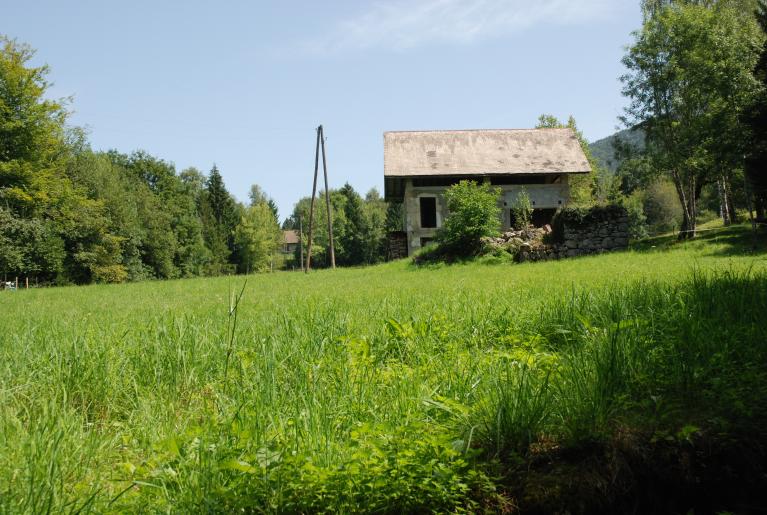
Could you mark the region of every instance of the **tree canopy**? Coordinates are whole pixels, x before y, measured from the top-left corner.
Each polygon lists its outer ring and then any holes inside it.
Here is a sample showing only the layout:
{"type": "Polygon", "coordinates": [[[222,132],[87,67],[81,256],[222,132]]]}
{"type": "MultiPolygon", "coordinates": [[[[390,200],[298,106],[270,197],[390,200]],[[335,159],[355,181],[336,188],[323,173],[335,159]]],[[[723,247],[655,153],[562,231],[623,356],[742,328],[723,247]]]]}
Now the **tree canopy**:
{"type": "Polygon", "coordinates": [[[645,134],[647,143],[645,152],[655,170],[668,175],[674,183],[683,211],[683,222],[679,236],[685,238],[695,236],[697,213],[697,202],[705,185],[723,178],[735,168],[743,166],[743,157],[749,140],[748,131],[740,116],[755,100],[760,89],[753,73],[765,36],[755,22],[754,17],[736,7],[737,2],[715,2],[664,2],[649,11],[642,30],[635,34],[635,41],[622,61],[629,71],[623,78],[624,94],[631,99],[624,120],[628,126],[640,126],[645,134]]]}

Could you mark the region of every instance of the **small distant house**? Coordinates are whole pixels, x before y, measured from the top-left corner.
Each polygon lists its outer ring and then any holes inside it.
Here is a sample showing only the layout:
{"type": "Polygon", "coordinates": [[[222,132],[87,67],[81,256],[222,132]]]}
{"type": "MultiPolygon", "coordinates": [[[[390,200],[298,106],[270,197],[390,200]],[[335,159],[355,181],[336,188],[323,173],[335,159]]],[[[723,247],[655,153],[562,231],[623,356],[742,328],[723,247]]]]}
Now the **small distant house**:
{"type": "Polygon", "coordinates": [[[292,255],[298,247],[299,243],[299,237],[298,233],[294,230],[284,230],[283,233],[282,253],[288,255],[288,254],[292,255]]]}
{"type": "Polygon", "coordinates": [[[574,131],[570,129],[524,129],[512,130],[405,131],[384,133],[384,169],[385,197],[387,201],[403,202],[405,217],[402,232],[390,235],[390,247],[406,249],[408,256],[432,240],[448,214],[443,192],[449,187],[462,180],[486,181],[500,188],[499,206],[503,208],[501,224],[503,229],[509,229],[513,222],[512,209],[520,189],[525,188],[533,207],[533,223],[538,226],[550,223],[557,210],[567,205],[569,198],[568,178],[573,174],[588,174],[591,169],[574,131]]]}

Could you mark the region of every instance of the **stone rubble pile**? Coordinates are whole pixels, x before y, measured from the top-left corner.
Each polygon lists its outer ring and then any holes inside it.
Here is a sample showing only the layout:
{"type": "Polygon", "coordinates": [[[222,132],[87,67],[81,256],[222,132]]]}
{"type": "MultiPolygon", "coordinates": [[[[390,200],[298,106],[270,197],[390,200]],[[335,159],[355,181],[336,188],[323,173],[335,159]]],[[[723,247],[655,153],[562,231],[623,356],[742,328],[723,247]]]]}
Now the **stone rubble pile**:
{"type": "Polygon", "coordinates": [[[625,209],[612,207],[608,209],[592,209],[583,219],[567,218],[558,227],[556,234],[549,225],[539,228],[530,227],[526,229],[506,232],[499,237],[482,238],[482,255],[499,255],[504,252],[509,253],[518,262],[557,259],[627,249],[629,241],[629,232],[628,217],[625,209]]]}
{"type": "Polygon", "coordinates": [[[529,261],[557,258],[554,246],[544,242],[552,232],[551,226],[547,225],[541,228],[529,227],[525,229],[508,231],[504,233],[499,237],[487,237],[482,239],[482,254],[499,255],[504,252],[511,254],[518,261],[529,261]]]}

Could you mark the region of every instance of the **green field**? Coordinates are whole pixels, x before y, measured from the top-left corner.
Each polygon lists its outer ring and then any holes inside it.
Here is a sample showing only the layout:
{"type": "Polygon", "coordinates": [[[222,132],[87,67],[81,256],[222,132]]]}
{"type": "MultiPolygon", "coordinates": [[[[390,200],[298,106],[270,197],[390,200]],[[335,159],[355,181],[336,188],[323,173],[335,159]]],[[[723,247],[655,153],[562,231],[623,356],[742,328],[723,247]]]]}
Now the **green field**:
{"type": "Polygon", "coordinates": [[[747,442],[767,418],[767,323],[767,251],[763,241],[754,249],[746,229],[734,227],[678,246],[660,238],[627,252],[553,262],[517,265],[483,263],[417,268],[404,261],[368,268],[327,271],[236,277],[0,292],[0,513],[171,511],[382,512],[512,510],[514,506],[547,509],[543,497],[568,502],[567,491],[519,484],[541,455],[577,463],[588,449],[607,449],[630,440],[652,457],[654,444],[676,449],[728,440],[747,442]],[[578,449],[578,458],[561,458],[562,449],[578,449]],[[232,300],[245,287],[235,310],[232,300]]]}

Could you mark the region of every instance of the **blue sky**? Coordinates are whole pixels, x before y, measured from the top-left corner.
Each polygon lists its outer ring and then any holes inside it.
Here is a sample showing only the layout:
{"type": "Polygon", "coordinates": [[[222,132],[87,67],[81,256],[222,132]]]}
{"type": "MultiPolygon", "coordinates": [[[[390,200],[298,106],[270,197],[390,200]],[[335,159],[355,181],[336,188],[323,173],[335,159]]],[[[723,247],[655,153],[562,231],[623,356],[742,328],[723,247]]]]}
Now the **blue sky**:
{"type": "Polygon", "coordinates": [[[144,150],[174,163],[179,171],[192,165],[207,173],[215,161],[234,196],[245,201],[250,183],[260,184],[277,202],[283,217],[289,214],[295,201],[311,192],[316,125],[325,125],[331,188],[348,181],[361,193],[383,184],[383,131],[393,130],[533,127],[542,112],[565,118],[572,113],[589,141],[614,133],[625,100],[620,93],[621,58],[634,30],[640,26],[639,0],[506,0],[272,1],[76,1],[0,0],[0,32],[37,48],[36,62],[51,66],[52,97],[74,96],[72,123],[88,128],[93,149],[144,150]]]}

